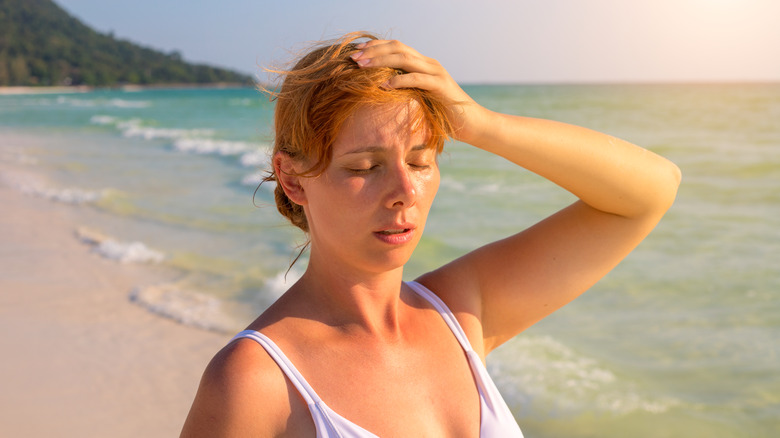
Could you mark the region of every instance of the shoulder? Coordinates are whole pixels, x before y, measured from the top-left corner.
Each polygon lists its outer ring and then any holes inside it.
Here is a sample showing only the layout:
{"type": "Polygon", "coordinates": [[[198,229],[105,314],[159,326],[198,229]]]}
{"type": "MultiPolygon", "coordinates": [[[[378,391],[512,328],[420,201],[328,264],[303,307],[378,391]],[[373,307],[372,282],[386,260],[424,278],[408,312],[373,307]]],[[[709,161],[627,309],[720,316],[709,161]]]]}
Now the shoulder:
{"type": "Polygon", "coordinates": [[[279,367],[262,347],[250,339],[239,339],[230,343],[215,355],[205,370],[193,404],[182,431],[182,437],[215,436],[243,436],[264,437],[279,436],[290,432],[287,428],[290,423],[301,423],[288,421],[294,417],[303,414],[308,415],[306,406],[291,383],[287,380],[279,367]]]}
{"type": "Polygon", "coordinates": [[[451,264],[421,276],[416,281],[425,287],[441,299],[453,314],[468,338],[472,347],[483,360],[488,352],[485,347],[482,324],[482,304],[479,294],[475,292],[478,288],[464,265],[455,270],[451,264]]]}

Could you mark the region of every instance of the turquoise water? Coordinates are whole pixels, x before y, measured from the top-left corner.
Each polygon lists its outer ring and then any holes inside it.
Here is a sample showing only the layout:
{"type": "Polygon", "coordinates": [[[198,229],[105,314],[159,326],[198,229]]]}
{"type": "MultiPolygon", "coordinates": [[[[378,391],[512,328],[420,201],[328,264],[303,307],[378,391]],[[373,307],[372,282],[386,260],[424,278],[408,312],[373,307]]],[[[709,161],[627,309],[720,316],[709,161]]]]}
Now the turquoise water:
{"type": "MultiPolygon", "coordinates": [[[[528,437],[770,437],[780,430],[780,263],[780,84],[714,85],[611,85],[471,86],[466,90],[486,107],[509,113],[556,119],[604,131],[641,145],[670,158],[683,169],[684,179],[677,202],[652,235],[605,279],[580,298],[495,352],[489,359],[489,368],[528,437]]],[[[38,137],[38,142],[1,145],[2,182],[33,196],[70,204],[82,222],[81,236],[102,256],[126,263],[149,263],[170,271],[169,284],[141,284],[127,295],[135,304],[184,323],[227,332],[241,328],[284,290],[284,274],[304,237],[283,222],[272,205],[271,186],[255,190],[267,158],[273,105],[252,89],[206,90],[98,91],[84,94],[0,96],[0,133],[38,137]]],[[[441,159],[442,185],[423,239],[406,272],[409,279],[479,245],[518,231],[573,201],[571,195],[501,159],[458,143],[449,145],[441,159]]],[[[292,281],[306,263],[304,259],[287,276],[292,281]]]]}

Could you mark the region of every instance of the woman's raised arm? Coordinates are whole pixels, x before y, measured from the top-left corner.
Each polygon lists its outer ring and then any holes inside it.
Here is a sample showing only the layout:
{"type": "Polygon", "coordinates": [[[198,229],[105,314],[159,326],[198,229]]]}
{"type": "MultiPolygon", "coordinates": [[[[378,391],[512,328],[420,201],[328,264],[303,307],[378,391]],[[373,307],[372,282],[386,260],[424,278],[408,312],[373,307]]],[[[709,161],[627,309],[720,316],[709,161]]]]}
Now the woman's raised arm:
{"type": "Polygon", "coordinates": [[[522,232],[478,249],[420,279],[453,307],[472,341],[482,340],[483,355],[581,294],[613,268],[650,232],[673,202],[680,180],[680,171],[673,163],[647,150],[605,134],[558,122],[495,113],[477,104],[460,88],[439,63],[396,41],[370,41],[353,58],[362,67],[387,66],[402,69],[408,73],[394,77],[387,85],[393,87],[416,87],[430,90],[450,100],[456,139],[505,158],[561,186],[579,198],[575,203],[522,232]]]}

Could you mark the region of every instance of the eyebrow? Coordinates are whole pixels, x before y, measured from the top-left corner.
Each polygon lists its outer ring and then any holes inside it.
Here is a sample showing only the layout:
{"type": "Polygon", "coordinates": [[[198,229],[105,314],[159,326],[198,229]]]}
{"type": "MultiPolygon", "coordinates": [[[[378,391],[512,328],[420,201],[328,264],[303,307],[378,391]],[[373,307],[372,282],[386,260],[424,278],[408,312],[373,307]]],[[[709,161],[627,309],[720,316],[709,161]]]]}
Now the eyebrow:
{"type": "MultiPolygon", "coordinates": [[[[343,153],[342,156],[364,153],[370,153],[381,152],[387,149],[387,148],[380,146],[368,146],[362,147],[343,153]]],[[[412,147],[410,151],[415,151],[424,150],[428,148],[428,144],[420,144],[412,147]]]]}

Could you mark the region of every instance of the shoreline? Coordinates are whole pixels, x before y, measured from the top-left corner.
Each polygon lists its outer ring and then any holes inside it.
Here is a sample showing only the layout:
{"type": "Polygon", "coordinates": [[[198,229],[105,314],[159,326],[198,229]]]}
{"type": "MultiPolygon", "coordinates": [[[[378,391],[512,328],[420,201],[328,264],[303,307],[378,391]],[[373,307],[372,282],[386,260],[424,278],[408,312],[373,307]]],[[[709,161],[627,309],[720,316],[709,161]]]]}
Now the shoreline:
{"type": "MultiPolygon", "coordinates": [[[[61,436],[164,437],[178,435],[196,391],[200,376],[211,357],[229,340],[229,336],[182,325],[154,314],[130,301],[129,295],[134,286],[163,279],[167,274],[153,266],[122,264],[102,258],[75,236],[79,224],[79,208],[24,194],[7,184],[3,178],[10,173],[26,173],[24,166],[0,160],[0,202],[4,206],[0,219],[0,305],[0,348],[5,353],[0,365],[0,422],[2,435],[33,437],[61,436]]],[[[0,131],[0,153],[36,146],[35,134],[17,134],[0,131]]]]}
{"type": "Polygon", "coordinates": [[[86,85],[70,86],[0,86],[0,96],[7,95],[53,94],[71,94],[86,93],[99,90],[119,90],[129,92],[149,90],[180,89],[219,89],[242,88],[252,88],[254,85],[239,83],[212,83],[206,84],[190,83],[183,83],[181,84],[158,84],[140,85],[132,84],[108,86],[90,86],[86,85]]]}

